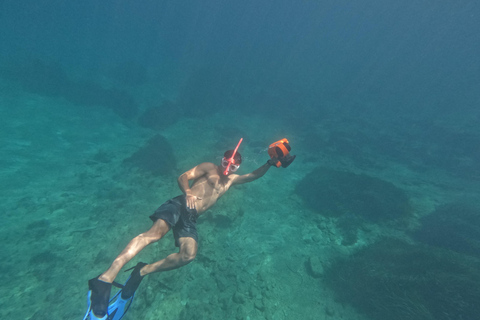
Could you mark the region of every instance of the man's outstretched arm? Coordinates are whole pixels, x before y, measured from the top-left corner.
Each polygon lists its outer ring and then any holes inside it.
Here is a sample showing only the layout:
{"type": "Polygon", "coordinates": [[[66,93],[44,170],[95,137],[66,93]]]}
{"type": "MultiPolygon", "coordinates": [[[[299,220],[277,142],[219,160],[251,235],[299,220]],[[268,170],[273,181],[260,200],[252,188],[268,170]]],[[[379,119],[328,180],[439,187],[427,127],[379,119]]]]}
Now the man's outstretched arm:
{"type": "Polygon", "coordinates": [[[260,178],[261,177],[268,171],[271,166],[270,161],[269,161],[257,169],[250,173],[243,175],[236,176],[231,185],[247,183],[255,180],[260,178]]]}

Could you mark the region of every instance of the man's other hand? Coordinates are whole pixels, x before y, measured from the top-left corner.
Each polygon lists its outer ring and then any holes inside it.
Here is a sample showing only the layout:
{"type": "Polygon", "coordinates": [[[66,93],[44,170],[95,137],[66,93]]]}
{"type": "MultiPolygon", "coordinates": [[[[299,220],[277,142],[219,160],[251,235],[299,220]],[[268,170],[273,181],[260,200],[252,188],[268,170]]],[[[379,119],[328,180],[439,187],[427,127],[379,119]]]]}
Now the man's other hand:
{"type": "Polygon", "coordinates": [[[186,195],[186,204],[189,209],[196,209],[196,201],[197,199],[201,200],[202,199],[198,197],[193,195],[186,195]]]}

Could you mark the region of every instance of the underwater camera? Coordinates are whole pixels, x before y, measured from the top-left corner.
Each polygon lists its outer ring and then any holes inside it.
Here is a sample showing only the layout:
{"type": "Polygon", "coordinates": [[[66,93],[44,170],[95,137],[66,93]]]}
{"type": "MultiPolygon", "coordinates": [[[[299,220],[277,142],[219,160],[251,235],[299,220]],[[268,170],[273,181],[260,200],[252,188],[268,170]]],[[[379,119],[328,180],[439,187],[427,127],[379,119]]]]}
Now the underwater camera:
{"type": "Polygon", "coordinates": [[[292,163],[296,156],[294,155],[290,155],[291,148],[287,139],[284,138],[280,140],[271,144],[268,149],[268,153],[271,158],[274,162],[273,163],[277,168],[281,166],[284,168],[286,168],[292,163]]]}

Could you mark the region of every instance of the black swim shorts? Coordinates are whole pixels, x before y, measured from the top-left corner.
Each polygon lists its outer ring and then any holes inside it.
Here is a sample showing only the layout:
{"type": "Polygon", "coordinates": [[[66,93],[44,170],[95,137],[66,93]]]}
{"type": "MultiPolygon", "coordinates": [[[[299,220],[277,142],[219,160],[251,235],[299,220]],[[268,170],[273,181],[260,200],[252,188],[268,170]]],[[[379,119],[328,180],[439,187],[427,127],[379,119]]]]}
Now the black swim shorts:
{"type": "Polygon", "coordinates": [[[167,201],[158,208],[149,218],[154,222],[159,219],[166,221],[169,226],[173,231],[176,246],[179,247],[178,239],[181,237],[192,237],[198,244],[198,235],[196,227],[196,223],[198,216],[197,210],[187,208],[185,196],[181,195],[167,201]]]}

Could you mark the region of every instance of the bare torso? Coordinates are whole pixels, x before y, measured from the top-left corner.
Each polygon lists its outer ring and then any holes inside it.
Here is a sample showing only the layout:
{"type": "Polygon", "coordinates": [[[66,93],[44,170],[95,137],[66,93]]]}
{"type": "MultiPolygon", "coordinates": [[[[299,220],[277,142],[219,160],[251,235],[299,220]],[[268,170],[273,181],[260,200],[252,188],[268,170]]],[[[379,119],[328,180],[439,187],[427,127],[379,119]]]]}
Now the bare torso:
{"type": "Polygon", "coordinates": [[[226,176],[222,174],[220,168],[215,165],[199,178],[195,179],[191,187],[191,194],[197,197],[196,202],[196,208],[199,215],[204,212],[216,203],[219,198],[229,189],[232,184],[233,178],[237,175],[230,175],[226,176]]]}

